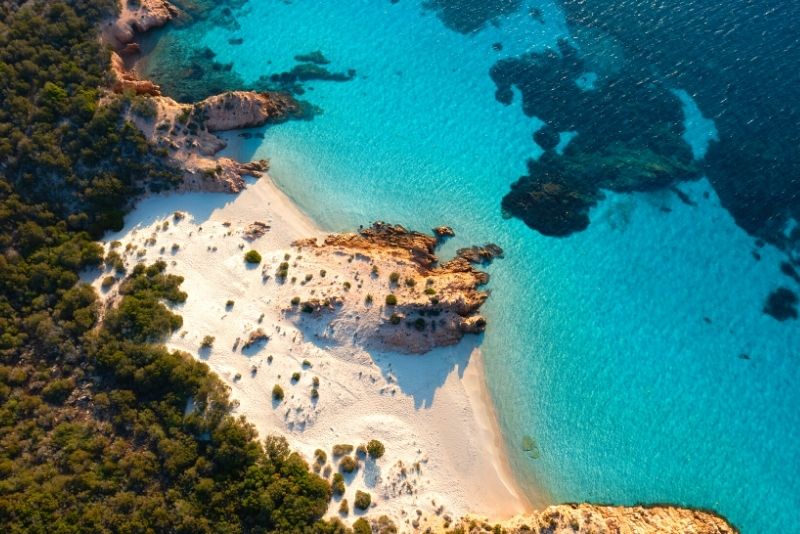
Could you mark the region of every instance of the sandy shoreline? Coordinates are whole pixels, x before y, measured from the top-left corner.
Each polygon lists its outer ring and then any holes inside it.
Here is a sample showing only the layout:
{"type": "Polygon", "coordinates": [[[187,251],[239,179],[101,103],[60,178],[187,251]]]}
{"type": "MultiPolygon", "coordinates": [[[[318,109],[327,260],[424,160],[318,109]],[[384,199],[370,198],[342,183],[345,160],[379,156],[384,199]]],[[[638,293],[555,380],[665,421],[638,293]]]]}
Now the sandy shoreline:
{"type": "MultiPolygon", "coordinates": [[[[297,251],[289,247],[294,239],[319,236],[323,232],[266,176],[240,194],[192,193],[146,197],[127,218],[125,228],[105,241],[121,240],[120,251],[131,243],[125,262],[166,260],[169,271],[184,276],[189,299],[177,311],[184,317],[184,327],[167,342],[171,348],[183,350],[206,362],[230,387],[240,413],[255,425],[261,437],[279,432],[312,463],[315,449],[325,449],[332,470],[331,448],[336,444],[360,445],[375,437],[386,445],[386,455],[377,462],[366,460],[356,474],[345,476],[351,512],[346,520],[356,519],[351,506],[356,489],[371,492],[374,504],[368,515],[388,514],[406,532],[472,513],[499,520],[530,511],[531,505],[517,486],[508,463],[484,377],[477,337],[467,337],[458,345],[433,350],[422,356],[364,350],[356,344],[337,342],[290,320],[281,310],[277,286],[262,279],[261,269],[248,268],[242,259],[243,251],[256,248],[264,258],[264,265],[273,265],[297,251]],[[265,235],[249,243],[242,238],[241,230],[256,220],[272,227],[265,235]],[[259,328],[271,338],[266,343],[243,352],[240,341],[259,328]],[[276,383],[287,392],[283,403],[273,403],[271,392],[276,383]],[[200,349],[204,335],[216,338],[212,349],[200,349]],[[319,399],[310,396],[315,379],[319,380],[319,399]],[[174,211],[186,212],[186,218],[175,220],[174,211]],[[301,373],[298,381],[290,379],[293,373],[301,373]]],[[[328,514],[337,516],[340,500],[334,499],[328,514]]],[[[101,275],[93,282],[100,291],[101,275]]]]}
{"type": "MultiPolygon", "coordinates": [[[[419,356],[365,350],[356,343],[343,343],[287,317],[280,287],[242,260],[243,250],[258,249],[268,266],[300,254],[290,248],[294,240],[322,236],[324,232],[265,175],[238,195],[191,193],[147,197],[127,218],[124,230],[107,238],[107,245],[118,239],[128,267],[140,261],[166,260],[170,271],[184,276],[188,300],[176,310],[184,317],[184,327],[167,342],[171,348],[183,350],[204,361],[231,387],[232,398],[238,402],[237,410],[255,425],[261,437],[280,432],[312,463],[317,448],[327,451],[330,461],[318,470],[326,476],[337,469],[330,451],[335,444],[360,445],[375,437],[386,444],[386,455],[378,461],[365,460],[356,474],[345,476],[352,520],[357,516],[351,507],[356,489],[370,492],[374,498],[370,515],[388,514],[405,532],[435,526],[471,513],[499,520],[530,511],[530,504],[517,486],[508,463],[490,395],[486,388],[481,357],[475,338],[419,356]],[[270,227],[266,234],[251,242],[242,239],[245,228],[256,221],[270,227]],[[240,343],[255,331],[266,334],[270,339],[242,352],[240,343]],[[280,404],[271,397],[274,384],[283,386],[287,397],[280,404]],[[205,336],[214,337],[213,348],[200,348],[205,336]],[[174,212],[184,212],[186,217],[175,217],[174,212]]],[[[158,0],[135,13],[122,1],[120,19],[104,28],[104,39],[119,49],[139,32],[162,25],[174,15],[171,6],[158,0]]],[[[328,515],[338,515],[341,499],[333,499],[328,515]]],[[[101,280],[108,272],[93,281],[102,295],[101,280]]],[[[349,318],[357,333],[359,316],[349,318]]],[[[324,295],[326,284],[314,280],[324,295]]],[[[113,300],[114,287],[106,294],[113,300]]],[[[337,265],[326,268],[334,274],[337,265]]]]}

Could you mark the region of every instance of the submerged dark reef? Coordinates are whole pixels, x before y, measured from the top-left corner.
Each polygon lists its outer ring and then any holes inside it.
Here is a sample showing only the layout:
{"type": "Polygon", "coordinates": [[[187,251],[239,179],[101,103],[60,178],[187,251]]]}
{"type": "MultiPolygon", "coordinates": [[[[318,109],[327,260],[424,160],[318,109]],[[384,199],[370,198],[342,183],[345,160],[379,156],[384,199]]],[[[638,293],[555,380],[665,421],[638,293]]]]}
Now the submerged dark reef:
{"type": "Polygon", "coordinates": [[[800,16],[800,3],[775,0],[754,0],[726,10],[702,0],[675,0],[663,2],[604,0],[561,0],[576,47],[561,45],[559,51],[499,61],[490,72],[498,87],[497,99],[508,104],[511,84],[522,90],[524,113],[537,116],[558,130],[577,130],[579,135],[561,157],[529,165],[531,173],[515,184],[502,206],[537,230],[552,235],[564,235],[587,226],[586,207],[596,200],[598,187],[622,190],[644,189],[696,176],[701,171],[708,176],[724,206],[744,230],[797,255],[800,228],[785,232],[792,219],[800,220],[800,68],[800,35],[795,29],[800,16]],[[694,170],[675,145],[680,133],[680,102],[668,96],[668,88],[684,88],[697,102],[703,113],[714,120],[721,138],[710,146],[701,169],[694,170]],[[660,179],[654,181],[648,172],[621,188],[604,172],[593,174],[591,166],[607,167],[602,162],[609,148],[621,145],[628,151],[627,163],[641,157],[647,165],[658,161],[660,179]],[[597,73],[596,88],[583,92],[573,81],[584,72],[597,73]],[[559,200],[564,199],[564,211],[555,213],[563,224],[543,224],[559,200]],[[555,177],[559,186],[543,196],[542,189],[555,177]],[[553,172],[553,165],[570,173],[553,172]]]}
{"type": "Polygon", "coordinates": [[[516,86],[522,94],[524,114],[542,119],[547,125],[534,134],[534,139],[546,152],[539,161],[528,161],[529,174],[515,183],[502,202],[503,209],[545,235],[562,236],[585,229],[589,225],[588,210],[602,197],[601,188],[619,191],[639,191],[667,187],[677,181],[695,178],[700,175],[693,163],[690,148],[681,137],[683,116],[679,100],[665,85],[654,79],[639,83],[623,70],[594,90],[582,90],[575,81],[588,70],[586,64],[566,41],[560,41],[558,52],[552,50],[500,61],[491,69],[491,76],[497,86],[496,99],[509,105],[513,97],[512,86],[516,86]],[[578,132],[562,154],[556,153],[557,132],[578,132]]]}
{"type": "MultiPolygon", "coordinates": [[[[268,72],[253,83],[247,83],[237,74],[233,63],[222,63],[217,61],[215,52],[210,48],[197,46],[184,40],[167,30],[153,32],[144,37],[145,52],[149,54],[145,77],[158,83],[164,93],[182,103],[196,102],[213,95],[232,90],[285,91],[300,96],[306,92],[305,83],[312,81],[327,81],[340,82],[353,80],[357,72],[352,68],[343,72],[331,71],[325,66],[331,62],[321,51],[300,51],[295,57],[297,64],[285,72],[269,72],[271,63],[267,58],[263,69],[268,72]]],[[[238,10],[246,5],[247,0],[229,0],[219,3],[213,3],[207,0],[185,0],[172,2],[181,10],[181,14],[172,24],[178,28],[196,24],[205,24],[211,27],[221,27],[234,31],[239,30],[238,10]]],[[[231,38],[228,43],[238,45],[246,44],[244,38],[231,38]]]]}
{"type": "Polygon", "coordinates": [[[673,86],[685,89],[698,103],[701,110],[715,121],[721,140],[711,145],[705,159],[705,171],[725,207],[744,230],[789,250],[800,240],[800,229],[787,236],[783,232],[791,218],[800,220],[800,68],[800,33],[796,30],[800,15],[800,3],[781,0],[754,0],[736,3],[728,8],[703,0],[671,0],[659,2],[634,0],[561,0],[570,27],[577,40],[588,49],[604,40],[611,40],[624,54],[623,60],[633,82],[655,77],[673,86]]]}
{"type": "MultiPolygon", "coordinates": [[[[800,265],[800,141],[800,31],[800,3],[781,0],[751,0],[726,7],[703,0],[560,0],[572,38],[552,50],[498,61],[489,72],[497,87],[496,99],[510,105],[516,86],[522,94],[523,113],[542,119],[546,125],[532,136],[546,153],[537,161],[528,161],[528,174],[520,178],[502,200],[502,209],[544,235],[565,236],[589,226],[589,209],[602,198],[602,189],[624,192],[673,187],[677,182],[707,176],[724,206],[744,231],[785,251],[791,264],[800,265]],[[711,143],[703,161],[695,161],[683,138],[683,106],[672,90],[683,89],[697,102],[702,113],[714,120],[720,139],[711,143]],[[561,154],[557,150],[561,132],[578,133],[561,154]],[[587,73],[597,75],[592,84],[585,83],[587,73]]],[[[477,32],[501,15],[523,8],[517,1],[430,0],[425,6],[436,11],[447,28],[463,33],[477,32]]],[[[796,292],[784,287],[770,294],[763,311],[781,321],[798,317],[796,292]]]]}
{"type": "Polygon", "coordinates": [[[521,0],[427,0],[422,3],[424,8],[436,11],[439,17],[448,28],[461,33],[469,33],[479,30],[496,17],[517,10],[521,4],[521,0]]]}

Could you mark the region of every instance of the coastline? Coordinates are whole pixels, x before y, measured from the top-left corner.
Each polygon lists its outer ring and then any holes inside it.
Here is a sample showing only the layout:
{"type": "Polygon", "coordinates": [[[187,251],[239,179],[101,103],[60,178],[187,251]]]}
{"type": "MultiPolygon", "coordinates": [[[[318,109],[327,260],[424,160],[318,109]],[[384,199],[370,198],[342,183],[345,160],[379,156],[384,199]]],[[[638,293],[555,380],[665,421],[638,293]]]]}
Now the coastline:
{"type": "MultiPolygon", "coordinates": [[[[232,398],[238,402],[237,412],[253,423],[262,438],[275,433],[285,434],[293,449],[300,451],[311,464],[317,447],[329,452],[336,443],[359,444],[375,438],[386,444],[386,456],[348,480],[346,499],[358,488],[371,492],[377,505],[369,513],[386,514],[398,521],[415,522],[408,513],[416,509],[424,512],[420,524],[430,526],[476,513],[499,521],[532,511],[532,506],[513,478],[484,378],[480,350],[472,339],[422,355],[367,351],[353,344],[321,343],[310,328],[295,324],[276,307],[276,289],[241,262],[240,233],[252,221],[265,221],[272,229],[249,244],[266,258],[280,259],[293,240],[321,235],[322,231],[265,176],[236,196],[217,193],[187,193],[152,196],[141,201],[120,232],[106,239],[136,244],[146,251],[142,256],[130,250],[130,260],[151,262],[161,258],[171,264],[168,271],[184,276],[189,300],[177,310],[184,318],[184,327],[168,341],[168,347],[185,351],[208,363],[231,389],[232,398]],[[260,324],[270,338],[264,347],[245,354],[230,348],[260,324]],[[271,400],[272,383],[280,383],[293,396],[279,408],[271,400]],[[318,401],[311,401],[302,387],[314,376],[321,381],[318,401]],[[203,336],[214,336],[214,348],[205,352],[200,347],[203,336]],[[288,376],[299,370],[303,375],[298,384],[286,383],[288,376]],[[186,218],[176,223],[172,218],[175,211],[187,212],[186,218]],[[236,301],[231,310],[224,309],[226,300],[236,301]],[[177,252],[169,253],[170,243],[178,244],[177,252]],[[305,371],[301,361],[311,362],[305,371]]],[[[338,515],[339,501],[333,500],[328,515],[338,515]]],[[[93,282],[99,291],[102,276],[93,282]]]]}
{"type": "MultiPolygon", "coordinates": [[[[222,314],[221,319],[244,318],[245,330],[263,322],[264,312],[254,323],[255,309],[275,295],[260,295],[243,279],[248,273],[240,270],[242,244],[235,250],[223,247],[223,262],[201,261],[199,249],[187,255],[183,243],[192,244],[192,233],[211,227],[217,240],[246,232],[247,224],[265,219],[264,206],[270,206],[270,231],[252,243],[266,246],[274,261],[297,241],[324,235],[322,230],[265,174],[259,182],[227,192],[239,194],[231,201],[207,198],[199,203],[201,216],[191,220],[196,206],[174,205],[175,211],[187,211],[194,229],[174,243],[172,257],[179,256],[185,261],[172,260],[170,271],[180,274],[194,272],[183,286],[200,306],[186,305],[178,311],[185,317],[184,329],[167,343],[170,348],[186,351],[207,362],[231,389],[231,396],[238,405],[236,412],[252,422],[262,438],[276,431],[287,436],[291,448],[302,452],[318,473],[322,468],[313,463],[317,446],[329,451],[338,443],[358,444],[377,437],[401,450],[393,456],[388,453],[380,465],[367,463],[353,476],[348,476],[346,497],[352,500],[354,489],[365,489],[373,494],[372,508],[363,513],[387,515],[399,524],[401,531],[448,528],[458,521],[506,520],[505,527],[526,529],[527,522],[551,521],[564,510],[598,508],[601,520],[611,518],[609,525],[635,508],[565,505],[553,506],[536,515],[550,503],[541,490],[533,503],[525,496],[513,474],[484,373],[482,356],[475,342],[436,350],[424,357],[388,352],[372,354],[353,345],[335,347],[326,340],[306,343],[312,335],[318,339],[320,333],[284,322],[270,332],[268,351],[256,351],[244,358],[236,353],[240,338],[236,337],[232,351],[198,351],[200,328],[207,328],[207,316],[220,303],[213,298],[217,292],[204,293],[197,280],[207,281],[208,269],[223,268],[216,289],[234,293],[248,302],[248,310],[222,314]],[[340,410],[326,411],[322,402],[293,403],[281,419],[274,400],[271,414],[263,410],[270,405],[269,385],[246,382],[261,375],[263,360],[256,360],[255,353],[284,351],[285,361],[273,366],[272,353],[268,362],[279,379],[298,367],[311,370],[330,385],[343,386],[346,394],[337,396],[340,410]],[[417,475],[405,495],[395,490],[399,482],[407,483],[408,461],[417,475]],[[437,375],[437,384],[425,383],[424,373],[437,375]],[[385,403],[388,390],[394,398],[399,384],[402,396],[385,403]],[[289,333],[294,334],[290,344],[278,342],[289,333]],[[344,411],[356,407],[357,419],[344,411]],[[364,369],[369,369],[369,382],[364,381],[364,369]],[[419,383],[408,379],[423,376],[419,383]]],[[[137,242],[146,247],[172,215],[171,200],[184,195],[150,197],[158,205],[154,219],[150,213],[137,223],[129,216],[125,229],[114,235],[127,244],[137,242]],[[141,237],[139,230],[152,231],[150,239],[141,237]]],[[[339,499],[332,499],[327,516],[352,520],[364,514],[340,514],[339,499]]],[[[677,523],[695,510],[666,507],[677,523]]],[[[221,326],[210,331],[228,343],[235,333],[221,326]]],[[[147,251],[133,261],[153,261],[158,258],[147,251]]],[[[221,191],[203,184],[187,191],[221,191]]],[[[137,78],[136,66],[130,72],[137,83],[154,84],[137,78]]],[[[280,314],[269,317],[278,323],[287,318],[280,314]]],[[[162,246],[159,258],[169,259],[162,246]]],[[[154,4],[170,5],[162,0],[151,0],[154,4]]],[[[698,525],[706,520],[699,514],[698,525]]],[[[99,277],[94,283],[100,291],[99,277]]]]}
{"type": "Polygon", "coordinates": [[[519,503],[510,503],[493,495],[487,496],[486,501],[492,502],[491,509],[496,513],[488,517],[501,519],[542,509],[555,503],[541,486],[537,488],[538,493],[535,501],[526,496],[513,473],[506,449],[509,445],[503,437],[495,407],[487,382],[482,352],[478,349],[474,352],[463,377],[467,394],[472,404],[476,406],[476,418],[483,435],[484,443],[492,445],[487,449],[491,451],[491,466],[508,493],[519,499],[519,503]],[[518,504],[524,505],[525,510],[518,510],[518,504]]]}
{"type": "MultiPolygon", "coordinates": [[[[284,368],[306,359],[329,356],[330,371],[319,377],[333,384],[343,384],[350,395],[361,387],[360,393],[350,400],[370,406],[371,415],[358,433],[350,421],[340,421],[341,414],[316,418],[315,426],[336,429],[333,434],[349,434],[363,443],[373,437],[365,433],[397,423],[405,430],[387,438],[387,460],[392,458],[392,441],[404,442],[392,470],[406,472],[404,464],[430,464],[431,475],[418,470],[416,484],[429,487],[382,500],[379,513],[387,513],[399,523],[413,508],[425,510],[422,518],[404,519],[409,524],[419,521],[443,524],[475,512],[501,521],[531,511],[531,504],[514,480],[485,378],[479,349],[464,342],[421,356],[386,352],[374,357],[362,348],[346,347],[347,352],[307,347],[302,358],[289,354],[298,348],[285,345],[279,348],[290,358],[284,368]],[[439,385],[410,383],[403,407],[398,410],[396,402],[381,403],[385,390],[396,382],[395,369],[404,368],[406,377],[426,377],[434,357],[438,364],[439,385]],[[365,388],[351,379],[373,369],[377,361],[395,360],[365,388]],[[429,443],[427,447],[417,447],[420,437],[429,443]]],[[[314,437],[295,432],[294,423],[263,412],[270,404],[269,384],[254,384],[235,378],[251,375],[251,361],[232,350],[220,358],[204,358],[198,351],[200,336],[209,335],[221,340],[232,333],[222,325],[210,333],[197,332],[206,322],[209,301],[224,302],[217,292],[231,289],[225,278],[231,276],[230,265],[241,254],[239,247],[226,249],[228,272],[217,262],[203,261],[209,250],[188,251],[194,233],[215,226],[223,237],[243,231],[250,222],[267,220],[271,230],[251,243],[254,248],[276,250],[289,249],[293,241],[323,236],[324,231],[278,187],[265,172],[258,181],[248,179],[246,188],[228,201],[214,193],[176,193],[144,198],[127,218],[124,230],[107,238],[107,243],[119,238],[124,244],[147,241],[142,230],[149,226],[153,238],[174,212],[185,211],[198,222],[193,229],[174,236],[173,256],[187,261],[172,260],[170,270],[185,276],[184,288],[191,297],[179,312],[184,318],[184,329],[167,343],[172,348],[183,350],[205,360],[230,387],[239,412],[255,425],[261,437],[277,432],[286,435],[293,449],[302,451],[311,464],[316,448],[330,449],[335,443],[330,435],[314,437]],[[188,200],[190,196],[202,206],[199,210],[188,200]]],[[[135,13],[122,1],[120,19],[105,27],[104,37],[116,50],[132,49],[136,57],[131,70],[117,69],[118,78],[131,77],[137,85],[155,86],[150,81],[138,79],[136,66],[142,58],[134,37],[168,23],[174,13],[169,3],[152,0],[135,13]]],[[[255,300],[250,311],[255,315],[258,301],[275,297],[256,296],[244,286],[234,292],[238,303],[242,299],[255,300]]],[[[279,313],[271,318],[279,325],[270,341],[270,351],[282,327],[284,336],[290,325],[279,313]]],[[[154,123],[136,121],[138,126],[154,135],[154,123]]],[[[381,478],[380,472],[373,480],[364,480],[363,488],[374,487],[381,478]]],[[[154,250],[135,259],[155,260],[154,250]]],[[[338,502],[332,501],[329,516],[337,515],[338,502]]],[[[154,98],[170,103],[156,87],[154,98]]],[[[230,314],[235,317],[243,307],[239,303],[230,314]]],[[[158,257],[170,256],[163,246],[158,257]]],[[[199,189],[220,191],[206,184],[199,189]]],[[[178,226],[173,224],[168,233],[177,233],[178,226]]],[[[191,157],[191,148],[178,150],[191,157]]],[[[246,272],[235,275],[240,283],[246,272]]],[[[94,284],[101,290],[99,277],[94,284]]]]}

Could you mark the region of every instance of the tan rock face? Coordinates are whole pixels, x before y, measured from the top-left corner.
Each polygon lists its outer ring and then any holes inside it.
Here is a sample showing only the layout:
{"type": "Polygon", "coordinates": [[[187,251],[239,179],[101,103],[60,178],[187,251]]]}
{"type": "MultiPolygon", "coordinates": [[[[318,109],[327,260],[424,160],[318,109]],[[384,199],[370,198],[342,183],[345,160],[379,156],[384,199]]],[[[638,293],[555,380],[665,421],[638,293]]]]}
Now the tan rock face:
{"type": "Polygon", "coordinates": [[[117,20],[106,33],[106,39],[112,43],[117,49],[123,48],[134,40],[137,33],[142,33],[164,25],[179,13],[177,8],[165,0],[139,0],[138,7],[130,7],[127,2],[123,0],[121,14],[117,20]]]}
{"type": "Polygon", "coordinates": [[[437,239],[433,236],[407,230],[401,226],[377,223],[358,232],[328,235],[320,244],[314,239],[294,242],[305,263],[309,254],[314,265],[329,265],[327,279],[333,277],[341,282],[327,285],[314,284],[291,288],[299,302],[284,309],[288,313],[295,313],[298,321],[314,320],[321,325],[320,330],[346,341],[356,339],[359,344],[368,348],[387,349],[410,353],[423,353],[436,347],[457,344],[465,334],[478,334],[484,331],[486,320],[478,313],[489,294],[480,288],[488,282],[488,274],[476,269],[466,259],[458,257],[441,265],[435,253],[437,239]]]}
{"type": "Polygon", "coordinates": [[[127,69],[121,53],[128,57],[139,52],[139,46],[133,42],[136,35],[164,25],[179,14],[179,10],[165,0],[141,0],[133,6],[122,0],[120,15],[117,20],[108,23],[103,30],[103,39],[117,51],[112,53],[110,69],[113,76],[112,91],[119,93],[132,90],[138,95],[153,98],[150,102],[155,111],[155,117],[138,117],[129,112],[127,118],[136,124],[150,142],[166,150],[168,160],[183,170],[184,180],[181,190],[195,190],[237,193],[245,189],[245,176],[259,177],[268,169],[268,162],[264,160],[242,163],[229,158],[215,156],[227,144],[212,132],[252,127],[284,121],[302,114],[301,106],[289,94],[239,91],[212,96],[197,104],[181,104],[170,98],[162,97],[160,87],[151,81],[139,79],[135,71],[127,69]]]}
{"type": "Polygon", "coordinates": [[[300,113],[300,108],[296,101],[288,95],[277,93],[260,93],[248,91],[236,91],[224,93],[207,98],[197,105],[199,110],[204,116],[204,123],[209,132],[223,131],[260,126],[265,124],[283,121],[300,113]]]}
{"type": "Polygon", "coordinates": [[[111,72],[114,78],[112,89],[117,93],[121,93],[126,90],[132,90],[137,94],[142,95],[159,96],[161,93],[159,86],[148,80],[139,80],[137,76],[133,72],[126,70],[123,59],[117,52],[112,52],[111,57],[111,72]]]}
{"type": "MultiPolygon", "coordinates": [[[[666,506],[644,507],[619,507],[582,504],[551,506],[543,511],[529,516],[515,518],[501,524],[504,533],[511,534],[534,533],[563,534],[572,534],[576,532],[589,532],[597,534],[737,534],[738,530],[721,517],[709,512],[666,506]]],[[[486,521],[466,519],[459,525],[465,533],[474,534],[485,532],[486,521]]]]}

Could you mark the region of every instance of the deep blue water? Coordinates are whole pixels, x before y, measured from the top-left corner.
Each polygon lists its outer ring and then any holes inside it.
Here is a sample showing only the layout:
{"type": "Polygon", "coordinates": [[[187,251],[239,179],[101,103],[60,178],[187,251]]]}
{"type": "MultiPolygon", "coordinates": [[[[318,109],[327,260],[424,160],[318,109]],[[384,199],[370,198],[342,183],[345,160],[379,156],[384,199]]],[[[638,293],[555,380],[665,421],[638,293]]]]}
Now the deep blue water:
{"type": "MultiPolygon", "coordinates": [[[[253,85],[261,76],[292,69],[295,55],[320,50],[330,61],[330,71],[357,70],[353,81],[309,81],[302,97],[321,109],[312,121],[292,122],[263,130],[264,139],[229,136],[233,156],[271,158],[273,179],[312,217],[329,230],[349,230],[379,218],[423,230],[442,224],[452,225],[458,233],[445,252],[467,244],[494,242],[506,249],[505,258],[490,266],[492,296],[485,307],[490,323],[483,342],[488,378],[512,462],[524,487],[559,502],[671,503],[717,510],[746,532],[766,532],[774,524],[795,525],[800,502],[800,331],[797,320],[778,321],[762,312],[766,295],[780,285],[797,286],[779,271],[787,253],[744,232],[707,178],[678,185],[685,198],[668,189],[637,193],[610,193],[591,210],[589,228],[564,238],[548,238],[500,212],[500,203],[511,183],[526,172],[526,161],[543,153],[530,137],[543,122],[522,112],[519,91],[508,107],[495,100],[496,86],[487,73],[499,59],[542,50],[571,34],[558,2],[510,2],[493,21],[475,26],[461,20],[454,23],[416,1],[250,1],[222,25],[213,19],[162,33],[152,39],[148,71],[161,82],[179,75],[174,58],[191,56],[192,50],[208,47],[219,65],[233,65],[213,76],[253,85]],[[533,436],[542,455],[529,459],[520,446],[525,435],[533,436]]],[[[721,136],[705,109],[678,83],[670,87],[686,118],[684,138],[699,161],[721,136]]],[[[590,88],[594,76],[589,72],[580,83],[590,88]]],[[[561,151],[571,136],[562,133],[561,151]]]]}

